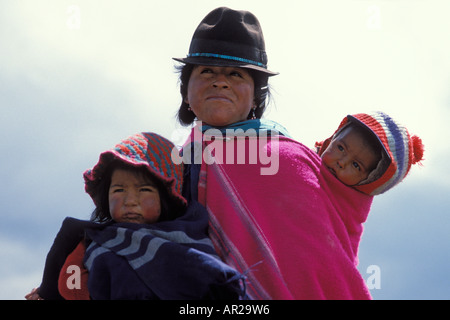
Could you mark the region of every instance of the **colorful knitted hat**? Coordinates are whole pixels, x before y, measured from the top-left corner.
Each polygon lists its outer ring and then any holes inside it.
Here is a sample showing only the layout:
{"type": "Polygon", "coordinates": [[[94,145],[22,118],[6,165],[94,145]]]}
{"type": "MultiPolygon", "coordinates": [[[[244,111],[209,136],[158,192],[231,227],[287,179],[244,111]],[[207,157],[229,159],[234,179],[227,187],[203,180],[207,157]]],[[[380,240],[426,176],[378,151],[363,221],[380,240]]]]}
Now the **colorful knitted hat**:
{"type": "Polygon", "coordinates": [[[385,113],[381,112],[376,112],[372,114],[359,114],[349,115],[343,119],[333,136],[322,142],[317,142],[316,145],[320,157],[327,148],[334,136],[350,123],[354,123],[367,129],[370,134],[375,135],[383,148],[383,153],[382,158],[375,170],[370,173],[368,178],[357,185],[354,188],[368,195],[376,195],[381,194],[392,188],[403,180],[409,172],[411,165],[418,163],[423,159],[424,147],[420,138],[415,135],[411,136],[406,128],[395,121],[385,113]]]}
{"type": "Polygon", "coordinates": [[[171,152],[175,147],[173,143],[158,134],[152,133],[138,133],[124,140],[111,149],[102,153],[97,164],[91,169],[86,170],[83,175],[85,182],[85,190],[96,203],[98,187],[104,173],[110,163],[115,160],[119,160],[136,167],[144,166],[156,179],[160,180],[167,190],[170,197],[180,205],[184,206],[187,202],[185,198],[181,194],[183,182],[183,165],[174,163],[171,158],[171,152]]]}

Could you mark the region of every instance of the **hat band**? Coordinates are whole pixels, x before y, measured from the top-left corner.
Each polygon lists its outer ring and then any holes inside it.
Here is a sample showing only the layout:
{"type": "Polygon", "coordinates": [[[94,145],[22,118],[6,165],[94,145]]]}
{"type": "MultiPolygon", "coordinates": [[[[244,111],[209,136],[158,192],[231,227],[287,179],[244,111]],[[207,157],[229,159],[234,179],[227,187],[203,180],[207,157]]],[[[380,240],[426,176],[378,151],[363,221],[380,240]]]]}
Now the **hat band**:
{"type": "Polygon", "coordinates": [[[247,63],[261,67],[266,68],[267,68],[267,66],[259,62],[243,58],[233,56],[225,55],[210,53],[192,53],[187,56],[188,57],[200,57],[217,58],[242,62],[247,63]]]}

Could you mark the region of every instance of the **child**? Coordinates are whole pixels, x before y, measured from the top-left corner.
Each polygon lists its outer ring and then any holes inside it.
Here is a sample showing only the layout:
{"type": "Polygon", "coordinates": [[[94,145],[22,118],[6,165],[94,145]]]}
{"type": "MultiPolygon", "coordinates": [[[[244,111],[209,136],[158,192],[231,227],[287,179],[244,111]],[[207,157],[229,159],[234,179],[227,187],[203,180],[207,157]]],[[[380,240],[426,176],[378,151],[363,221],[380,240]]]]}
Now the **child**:
{"type": "Polygon", "coordinates": [[[373,114],[360,114],[350,115],[343,119],[334,135],[326,140],[316,144],[318,152],[329,171],[343,183],[369,195],[377,195],[385,192],[401,182],[407,175],[412,165],[422,161],[424,149],[421,139],[416,136],[410,136],[406,128],[396,122],[386,114],[381,112],[377,112],[373,114]]]}
{"type": "Polygon", "coordinates": [[[191,198],[189,205],[181,193],[183,182],[183,167],[173,163],[170,157],[174,144],[155,133],[141,133],[124,140],[113,148],[101,154],[98,163],[84,174],[86,192],[91,196],[96,206],[90,221],[82,221],[71,218],[66,218],[47,257],[42,284],[25,297],[30,300],[45,299],[176,299],[238,298],[242,294],[240,284],[242,276],[219,260],[207,235],[208,217],[206,210],[191,198]]]}

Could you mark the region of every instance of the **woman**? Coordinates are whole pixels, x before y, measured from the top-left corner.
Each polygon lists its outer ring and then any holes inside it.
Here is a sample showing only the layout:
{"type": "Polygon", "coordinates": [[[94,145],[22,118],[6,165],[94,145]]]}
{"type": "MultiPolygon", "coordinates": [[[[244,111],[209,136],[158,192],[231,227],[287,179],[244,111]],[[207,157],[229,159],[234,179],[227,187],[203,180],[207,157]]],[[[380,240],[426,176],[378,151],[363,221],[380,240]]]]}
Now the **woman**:
{"type": "Polygon", "coordinates": [[[352,189],[339,186],[344,202],[329,196],[336,180],[321,164],[319,156],[303,145],[289,138],[285,129],[276,123],[262,119],[269,93],[268,78],[277,74],[267,69],[267,58],[261,26],[253,13],[221,7],[210,12],[201,22],[194,33],[187,58],[174,58],[181,63],[180,88],[182,102],[177,115],[181,124],[189,125],[198,120],[183,150],[187,176],[184,190],[187,199],[198,199],[209,211],[210,237],[223,261],[248,275],[247,295],[253,299],[369,299],[370,295],[364,281],[356,268],[356,257],[363,224],[370,208],[372,197],[364,195],[352,189]],[[192,157],[200,146],[202,161],[192,157]],[[271,167],[266,170],[270,153],[271,167]],[[367,213],[352,216],[353,211],[367,213]]]}

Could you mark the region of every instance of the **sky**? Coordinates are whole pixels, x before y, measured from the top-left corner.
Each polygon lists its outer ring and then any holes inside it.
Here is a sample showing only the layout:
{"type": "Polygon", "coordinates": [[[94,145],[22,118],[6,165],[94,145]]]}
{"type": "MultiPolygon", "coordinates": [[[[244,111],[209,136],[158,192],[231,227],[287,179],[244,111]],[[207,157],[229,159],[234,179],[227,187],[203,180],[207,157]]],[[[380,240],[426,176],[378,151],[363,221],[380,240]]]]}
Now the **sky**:
{"type": "Polygon", "coordinates": [[[414,166],[405,181],[385,194],[375,197],[364,231],[359,251],[359,270],[369,285],[374,299],[450,299],[450,217],[450,177],[448,170],[450,129],[447,123],[450,119],[450,0],[358,0],[206,1],[82,0],[2,0],[0,4],[0,164],[0,299],[19,299],[40,283],[46,255],[65,216],[88,219],[94,207],[84,188],[82,173],[97,162],[99,154],[129,135],[142,131],[154,131],[180,144],[187,130],[176,123],[175,114],[181,101],[173,57],[186,57],[193,31],[207,13],[219,6],[251,11],[257,16],[263,28],[270,69],[281,73],[270,79],[272,101],[264,117],[278,122],[288,129],[295,139],[312,148],[315,142],[329,137],[347,114],[380,110],[389,114],[407,127],[410,132],[421,137],[425,145],[425,159],[422,166],[414,166]]]}

